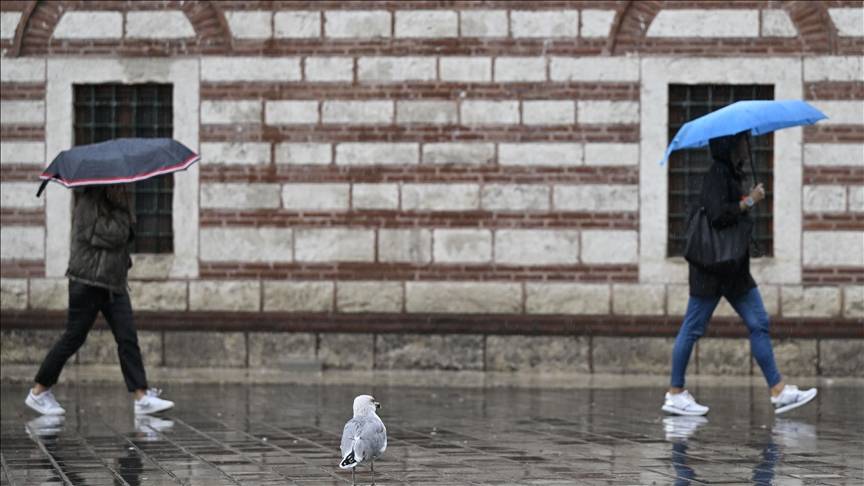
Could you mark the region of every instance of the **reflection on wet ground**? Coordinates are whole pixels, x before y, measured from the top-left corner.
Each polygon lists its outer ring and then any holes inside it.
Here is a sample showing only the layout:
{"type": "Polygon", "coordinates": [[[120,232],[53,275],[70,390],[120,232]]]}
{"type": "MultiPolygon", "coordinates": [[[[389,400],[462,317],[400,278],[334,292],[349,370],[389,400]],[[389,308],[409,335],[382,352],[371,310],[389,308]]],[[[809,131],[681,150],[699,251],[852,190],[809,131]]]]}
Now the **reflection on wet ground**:
{"type": "MultiPolygon", "coordinates": [[[[315,485],[350,484],[350,472],[338,469],[340,428],[350,415],[353,396],[370,392],[384,405],[380,413],[389,430],[388,450],[375,467],[376,484],[706,484],[864,484],[864,411],[864,388],[859,386],[823,387],[813,405],[775,419],[762,388],[701,387],[691,391],[713,410],[708,418],[664,417],[659,409],[663,391],[651,388],[566,390],[267,385],[233,386],[173,386],[165,394],[178,402],[178,408],[158,417],[133,418],[131,401],[119,385],[71,385],[58,387],[55,393],[68,412],[66,418],[38,417],[23,406],[26,386],[2,385],[2,485],[68,484],[77,485],[315,485]]],[[[369,484],[368,469],[358,470],[358,484],[369,484]]]]}

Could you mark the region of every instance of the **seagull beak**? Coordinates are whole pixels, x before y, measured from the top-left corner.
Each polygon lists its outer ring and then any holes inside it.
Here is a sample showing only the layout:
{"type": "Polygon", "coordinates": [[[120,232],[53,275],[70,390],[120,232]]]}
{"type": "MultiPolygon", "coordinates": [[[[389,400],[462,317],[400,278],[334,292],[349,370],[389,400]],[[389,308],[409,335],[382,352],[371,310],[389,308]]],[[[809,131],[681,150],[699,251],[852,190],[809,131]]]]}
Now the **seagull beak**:
{"type": "Polygon", "coordinates": [[[381,408],[381,404],[378,402],[376,401],[372,403],[375,405],[376,410],[381,408]]]}

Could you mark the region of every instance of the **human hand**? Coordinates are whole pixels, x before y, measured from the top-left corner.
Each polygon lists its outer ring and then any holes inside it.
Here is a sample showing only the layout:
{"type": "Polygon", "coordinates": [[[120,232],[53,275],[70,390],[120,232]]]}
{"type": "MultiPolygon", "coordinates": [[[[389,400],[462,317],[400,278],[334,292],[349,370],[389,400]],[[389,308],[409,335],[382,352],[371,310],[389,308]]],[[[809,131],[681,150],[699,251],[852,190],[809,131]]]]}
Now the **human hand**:
{"type": "Polygon", "coordinates": [[[752,189],[749,196],[756,204],[765,198],[765,190],[762,183],[760,183],[752,189]]]}

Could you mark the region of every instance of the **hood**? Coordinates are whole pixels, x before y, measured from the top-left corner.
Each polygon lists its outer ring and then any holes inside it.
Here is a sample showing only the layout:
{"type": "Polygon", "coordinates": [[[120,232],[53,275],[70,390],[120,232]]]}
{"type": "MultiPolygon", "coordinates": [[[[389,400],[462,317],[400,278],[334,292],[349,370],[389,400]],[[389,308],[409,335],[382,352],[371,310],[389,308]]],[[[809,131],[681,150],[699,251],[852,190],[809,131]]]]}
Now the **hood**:
{"type": "Polygon", "coordinates": [[[714,161],[722,164],[728,167],[735,176],[739,178],[743,177],[746,158],[742,158],[736,150],[740,140],[750,136],[746,131],[737,134],[709,139],[709,145],[711,156],[714,161]]]}

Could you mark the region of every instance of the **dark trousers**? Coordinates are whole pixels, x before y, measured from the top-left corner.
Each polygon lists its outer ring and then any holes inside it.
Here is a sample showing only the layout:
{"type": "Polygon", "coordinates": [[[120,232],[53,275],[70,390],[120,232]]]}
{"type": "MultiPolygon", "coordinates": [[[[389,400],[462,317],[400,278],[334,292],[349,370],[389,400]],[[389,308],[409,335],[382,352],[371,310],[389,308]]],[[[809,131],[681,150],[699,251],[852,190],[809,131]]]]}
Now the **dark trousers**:
{"type": "Polygon", "coordinates": [[[34,380],[45,387],[51,387],[57,382],[62,369],[66,362],[83,344],[96,319],[97,314],[101,311],[111,329],[117,345],[118,355],[124,380],[129,391],[147,388],[146,378],[132,313],[131,302],[127,293],[117,294],[103,288],[69,280],[69,306],[66,330],[46,356],[34,380]]]}

